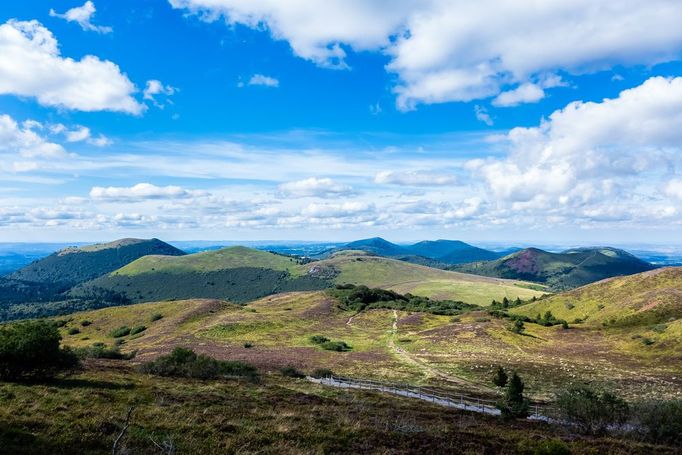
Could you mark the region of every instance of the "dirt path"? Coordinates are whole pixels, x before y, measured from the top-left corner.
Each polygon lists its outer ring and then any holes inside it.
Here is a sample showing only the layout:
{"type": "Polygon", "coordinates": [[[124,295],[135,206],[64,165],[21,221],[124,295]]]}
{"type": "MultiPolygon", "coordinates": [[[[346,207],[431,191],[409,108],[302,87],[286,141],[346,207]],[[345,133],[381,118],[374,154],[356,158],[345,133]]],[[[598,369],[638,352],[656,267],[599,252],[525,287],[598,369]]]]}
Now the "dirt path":
{"type": "Polygon", "coordinates": [[[497,392],[491,388],[480,385],[459,377],[448,374],[433,367],[415,358],[409,353],[402,348],[396,345],[395,340],[398,329],[398,314],[396,310],[393,310],[393,320],[391,333],[387,341],[387,347],[391,350],[396,353],[399,358],[421,370],[427,377],[435,377],[458,385],[467,387],[478,391],[490,393],[497,392]]]}

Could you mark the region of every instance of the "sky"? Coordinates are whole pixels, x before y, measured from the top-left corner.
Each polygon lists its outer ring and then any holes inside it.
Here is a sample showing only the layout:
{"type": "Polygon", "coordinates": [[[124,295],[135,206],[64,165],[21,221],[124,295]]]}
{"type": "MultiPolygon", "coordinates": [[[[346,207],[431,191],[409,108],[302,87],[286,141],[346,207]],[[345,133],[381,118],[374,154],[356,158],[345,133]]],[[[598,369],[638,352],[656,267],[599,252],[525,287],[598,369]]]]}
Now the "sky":
{"type": "Polygon", "coordinates": [[[101,241],[127,236],[183,240],[312,240],[341,241],[379,235],[395,241],[444,238],[483,242],[601,244],[682,244],[682,3],[677,0],[556,0],[541,2],[530,0],[289,0],[71,0],[0,2],[0,241],[101,241]]]}

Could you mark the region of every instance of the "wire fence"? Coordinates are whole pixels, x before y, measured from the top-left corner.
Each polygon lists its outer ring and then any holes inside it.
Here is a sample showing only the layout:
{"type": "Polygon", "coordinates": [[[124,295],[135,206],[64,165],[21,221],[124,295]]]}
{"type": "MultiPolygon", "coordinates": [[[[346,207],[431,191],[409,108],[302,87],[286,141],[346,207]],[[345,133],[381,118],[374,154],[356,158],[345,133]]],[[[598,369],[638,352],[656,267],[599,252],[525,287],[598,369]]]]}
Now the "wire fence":
{"type": "MultiPolygon", "coordinates": [[[[413,398],[443,406],[490,415],[498,416],[502,413],[496,406],[497,400],[469,396],[455,391],[438,389],[427,386],[416,386],[408,384],[393,384],[363,379],[356,379],[333,376],[328,376],[320,378],[308,378],[311,382],[334,387],[351,389],[372,390],[404,397],[413,398]]],[[[549,422],[555,421],[555,411],[552,407],[539,403],[531,403],[528,419],[549,422]]]]}

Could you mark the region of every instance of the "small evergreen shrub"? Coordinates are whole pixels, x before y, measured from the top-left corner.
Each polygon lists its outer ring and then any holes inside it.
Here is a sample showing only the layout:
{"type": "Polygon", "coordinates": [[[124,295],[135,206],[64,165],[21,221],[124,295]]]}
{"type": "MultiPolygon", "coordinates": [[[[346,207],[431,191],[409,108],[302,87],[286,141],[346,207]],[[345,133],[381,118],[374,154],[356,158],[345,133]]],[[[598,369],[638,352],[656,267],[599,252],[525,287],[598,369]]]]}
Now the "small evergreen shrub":
{"type": "Polygon", "coordinates": [[[340,352],[344,352],[352,350],[351,346],[343,341],[327,341],[323,343],[322,342],[321,347],[326,350],[340,352]]]}
{"type": "Polygon", "coordinates": [[[506,419],[525,418],[529,416],[529,402],[523,395],[523,393],[525,386],[522,380],[518,374],[514,372],[506,387],[504,398],[498,402],[497,407],[500,409],[502,417],[506,419]]]}
{"type": "Polygon", "coordinates": [[[74,327],[70,328],[67,333],[69,334],[67,335],[76,335],[80,333],[80,330],[78,328],[74,327]]]}
{"type": "Polygon", "coordinates": [[[609,392],[599,392],[585,385],[571,387],[557,394],[556,405],[562,419],[573,423],[583,432],[587,434],[604,434],[611,425],[622,425],[628,419],[629,411],[627,403],[620,398],[609,392]]]}
{"type": "Polygon", "coordinates": [[[88,320],[84,320],[80,322],[81,326],[86,327],[91,325],[92,323],[92,322],[88,320]]]}
{"type": "Polygon", "coordinates": [[[257,371],[255,367],[247,363],[236,361],[220,361],[204,355],[197,354],[190,349],[177,347],[168,355],[162,356],[153,361],[148,362],[141,365],[140,370],[145,373],[162,376],[175,377],[181,377],[201,379],[213,379],[221,377],[245,377],[254,380],[258,377],[257,371]]]}
{"type": "Polygon", "coordinates": [[[309,341],[314,344],[318,344],[320,345],[329,341],[330,341],[328,338],[321,335],[314,335],[310,337],[309,336],[309,341]]]}
{"type": "Polygon", "coordinates": [[[283,376],[295,378],[305,378],[305,374],[300,371],[294,367],[290,365],[280,368],[280,372],[283,376]]]}
{"type": "Polygon", "coordinates": [[[254,346],[253,343],[249,342],[245,342],[243,346],[245,347],[243,348],[252,348],[254,346]]]}
{"type": "Polygon", "coordinates": [[[502,366],[498,366],[494,373],[492,381],[494,385],[495,385],[499,387],[504,387],[506,386],[508,381],[508,377],[503,367],[502,366]]]}
{"type": "Polygon", "coordinates": [[[102,359],[125,360],[129,360],[135,357],[136,352],[122,354],[117,347],[112,348],[108,348],[102,343],[96,343],[89,347],[77,349],[75,352],[80,358],[93,358],[102,359]]]}
{"type": "Polygon", "coordinates": [[[158,321],[159,320],[163,318],[163,315],[159,313],[155,313],[151,315],[150,320],[152,322],[158,321]]]}
{"type": "Polygon", "coordinates": [[[125,325],[114,330],[110,333],[110,336],[114,338],[119,338],[127,336],[131,333],[131,329],[125,325]]]}
{"type": "Polygon", "coordinates": [[[333,376],[333,374],[332,370],[325,368],[316,368],[311,374],[312,377],[317,378],[324,378],[333,376]]]}
{"type": "Polygon", "coordinates": [[[677,399],[668,401],[654,400],[637,404],[632,413],[635,423],[644,439],[656,443],[664,443],[679,447],[682,447],[682,399],[677,399]]]}
{"type": "Polygon", "coordinates": [[[130,335],[133,335],[138,334],[143,332],[147,329],[146,327],[141,325],[142,326],[136,326],[130,329],[130,335]]]}

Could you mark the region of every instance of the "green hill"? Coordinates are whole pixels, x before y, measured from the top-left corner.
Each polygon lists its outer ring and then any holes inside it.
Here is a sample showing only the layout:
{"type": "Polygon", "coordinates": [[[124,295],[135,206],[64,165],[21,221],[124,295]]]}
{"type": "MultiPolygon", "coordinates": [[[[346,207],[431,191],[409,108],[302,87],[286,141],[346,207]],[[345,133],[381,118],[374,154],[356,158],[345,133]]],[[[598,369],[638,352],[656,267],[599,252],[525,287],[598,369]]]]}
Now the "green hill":
{"type": "Polygon", "coordinates": [[[516,280],[507,280],[442,270],[384,257],[375,256],[359,251],[347,251],[336,254],[325,260],[308,264],[309,273],[314,276],[330,278],[339,284],[347,283],[389,289],[402,293],[410,293],[442,300],[455,300],[482,305],[489,305],[492,299],[500,300],[506,297],[513,300],[517,298],[528,299],[542,295],[542,289],[534,288],[527,283],[516,280]]]}
{"type": "Polygon", "coordinates": [[[143,256],[152,255],[180,256],[186,253],[168,244],[157,239],[122,239],[114,242],[92,245],[77,248],[73,247],[64,249],[32,263],[11,274],[8,278],[27,282],[50,283],[59,283],[73,285],[97,278],[113,271],[143,256]]]}
{"type": "Polygon", "coordinates": [[[451,269],[463,272],[503,278],[533,281],[545,284],[555,291],[560,291],[574,288],[614,276],[629,275],[654,269],[654,266],[622,250],[611,248],[587,248],[570,250],[560,253],[552,253],[530,247],[497,260],[481,262],[457,266],[451,269]]]}
{"type": "Polygon", "coordinates": [[[76,298],[91,294],[99,289],[122,295],[134,303],[158,300],[196,298],[219,298],[241,303],[279,292],[299,290],[316,290],[331,287],[331,282],[323,278],[307,275],[296,258],[238,246],[214,251],[210,251],[182,256],[145,256],[107,275],[80,285],[71,290],[70,296],[76,298]]]}
{"type": "Polygon", "coordinates": [[[550,311],[557,318],[569,321],[582,320],[587,326],[608,326],[613,327],[648,326],[667,323],[682,319],[682,267],[672,267],[659,269],[629,276],[608,279],[513,309],[514,313],[526,315],[532,317],[550,311]]]}

